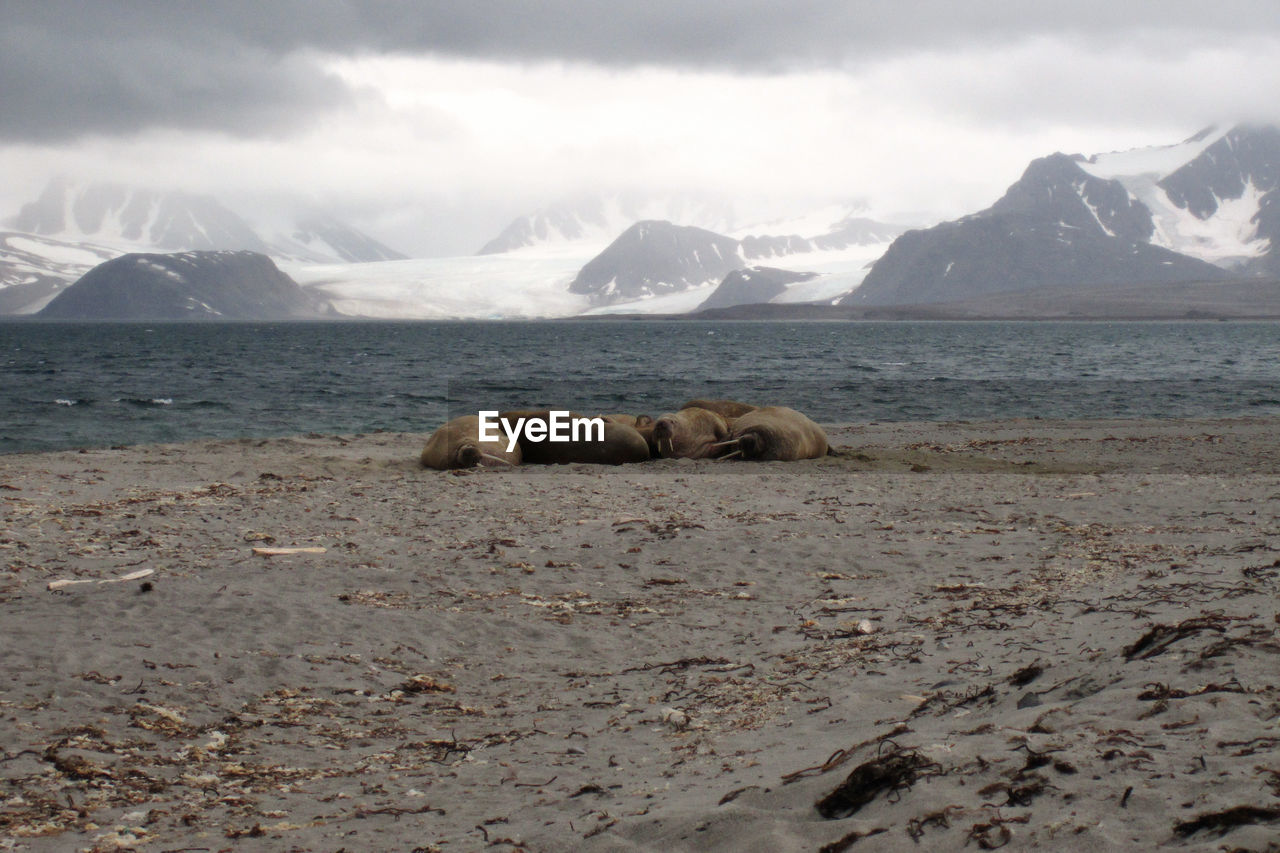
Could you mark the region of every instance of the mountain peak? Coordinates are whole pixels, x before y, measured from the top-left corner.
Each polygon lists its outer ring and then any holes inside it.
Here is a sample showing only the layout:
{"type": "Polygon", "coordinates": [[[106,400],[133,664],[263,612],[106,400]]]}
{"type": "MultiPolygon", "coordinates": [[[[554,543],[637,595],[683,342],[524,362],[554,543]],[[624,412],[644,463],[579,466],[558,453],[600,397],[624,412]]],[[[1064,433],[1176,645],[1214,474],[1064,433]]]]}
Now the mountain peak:
{"type": "Polygon", "coordinates": [[[263,254],[240,250],[214,250],[166,254],[130,253],[98,265],[56,296],[37,316],[52,319],[189,321],[194,320],[275,320],[313,318],[319,315],[317,302],[263,254]]]}
{"type": "Polygon", "coordinates": [[[70,242],[91,242],[118,247],[122,251],[244,250],[268,254],[281,259],[322,263],[371,261],[400,259],[405,256],[326,213],[310,213],[295,218],[276,233],[266,234],[211,196],[180,190],[158,190],[113,183],[79,183],[60,176],[51,180],[37,199],[23,206],[11,223],[16,230],[70,242]]]}

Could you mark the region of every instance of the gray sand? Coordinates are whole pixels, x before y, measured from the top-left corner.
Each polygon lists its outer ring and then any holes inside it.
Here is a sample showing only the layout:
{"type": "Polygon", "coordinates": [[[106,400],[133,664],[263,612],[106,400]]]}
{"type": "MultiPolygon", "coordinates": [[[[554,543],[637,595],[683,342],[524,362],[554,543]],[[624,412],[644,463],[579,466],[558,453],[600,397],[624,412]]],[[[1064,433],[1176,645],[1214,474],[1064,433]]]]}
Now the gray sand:
{"type": "Polygon", "coordinates": [[[1275,420],[859,425],[830,430],[840,457],[790,464],[661,461],[616,468],[565,466],[441,473],[415,467],[423,436],[386,434],[235,441],[0,457],[0,850],[878,850],[1045,849],[1273,849],[1280,834],[1280,527],[1280,451],[1275,420]],[[150,568],[146,579],[48,589],[51,580],[116,578],[150,568]],[[262,557],[261,547],[316,547],[324,552],[262,557]]]}

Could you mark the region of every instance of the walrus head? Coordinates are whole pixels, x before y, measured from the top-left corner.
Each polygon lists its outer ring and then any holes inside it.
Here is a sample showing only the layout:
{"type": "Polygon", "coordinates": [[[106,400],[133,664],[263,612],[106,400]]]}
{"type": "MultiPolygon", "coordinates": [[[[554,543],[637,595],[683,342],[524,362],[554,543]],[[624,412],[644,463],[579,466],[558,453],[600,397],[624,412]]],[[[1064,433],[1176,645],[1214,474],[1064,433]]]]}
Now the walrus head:
{"type": "Polygon", "coordinates": [[[762,436],[754,432],[745,432],[738,437],[736,448],[744,459],[753,459],[758,458],[763,455],[766,446],[766,442],[762,436]]]}
{"type": "Polygon", "coordinates": [[[481,464],[482,454],[480,450],[476,445],[468,443],[458,447],[455,455],[456,467],[461,468],[466,468],[475,467],[481,464]]]}
{"type": "Polygon", "coordinates": [[[716,455],[716,443],[728,435],[728,427],[723,418],[717,414],[707,410],[692,408],[662,415],[654,424],[651,442],[660,457],[704,458],[716,455]]]}

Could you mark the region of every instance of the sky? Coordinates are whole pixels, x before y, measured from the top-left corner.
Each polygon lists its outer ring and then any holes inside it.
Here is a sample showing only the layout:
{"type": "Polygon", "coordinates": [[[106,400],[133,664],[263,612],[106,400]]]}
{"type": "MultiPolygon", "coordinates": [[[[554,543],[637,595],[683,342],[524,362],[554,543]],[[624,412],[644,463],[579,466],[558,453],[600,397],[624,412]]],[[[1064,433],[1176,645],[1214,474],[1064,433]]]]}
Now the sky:
{"type": "Polygon", "coordinates": [[[471,254],[518,215],[590,193],[696,194],[743,201],[744,208],[793,212],[832,202],[859,202],[880,219],[923,225],[990,206],[1033,158],[1057,151],[1088,154],[1179,141],[1211,123],[1280,122],[1280,5],[1273,0],[1050,2],[1039,0],[647,0],[637,4],[588,0],[269,0],[0,0],[0,219],[11,216],[55,175],[213,194],[249,217],[293,203],[319,206],[412,256],[471,254]]]}

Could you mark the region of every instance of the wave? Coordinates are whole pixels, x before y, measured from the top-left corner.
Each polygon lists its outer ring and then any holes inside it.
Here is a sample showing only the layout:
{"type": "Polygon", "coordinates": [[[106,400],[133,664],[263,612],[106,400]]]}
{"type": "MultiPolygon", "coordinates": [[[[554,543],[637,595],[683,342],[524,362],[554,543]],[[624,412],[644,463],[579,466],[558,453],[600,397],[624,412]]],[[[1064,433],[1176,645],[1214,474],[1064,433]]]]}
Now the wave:
{"type": "Polygon", "coordinates": [[[121,398],[113,398],[112,402],[141,407],[160,406],[169,406],[173,404],[173,398],[141,398],[123,397],[121,398]]]}

